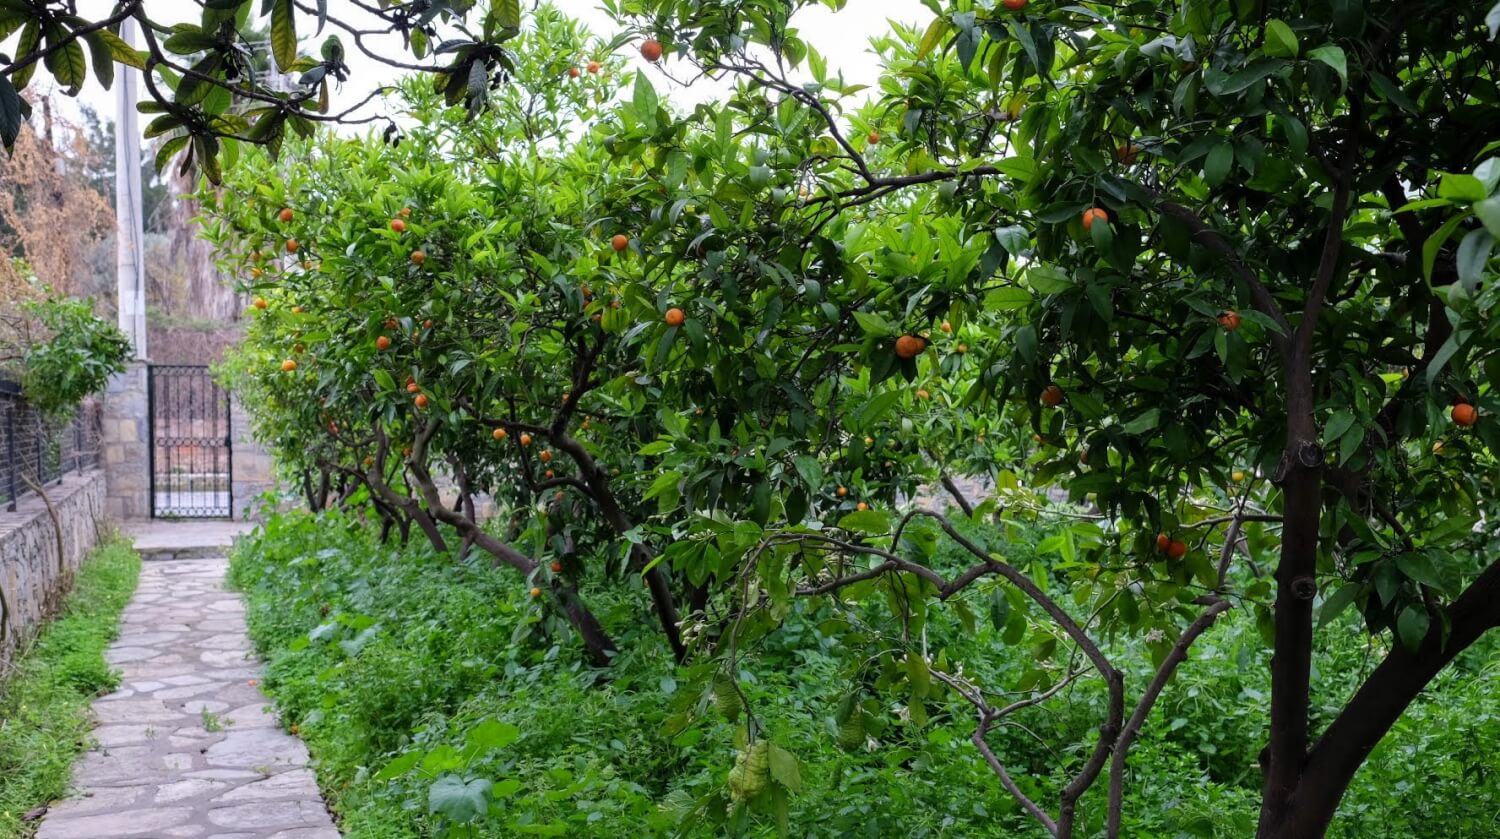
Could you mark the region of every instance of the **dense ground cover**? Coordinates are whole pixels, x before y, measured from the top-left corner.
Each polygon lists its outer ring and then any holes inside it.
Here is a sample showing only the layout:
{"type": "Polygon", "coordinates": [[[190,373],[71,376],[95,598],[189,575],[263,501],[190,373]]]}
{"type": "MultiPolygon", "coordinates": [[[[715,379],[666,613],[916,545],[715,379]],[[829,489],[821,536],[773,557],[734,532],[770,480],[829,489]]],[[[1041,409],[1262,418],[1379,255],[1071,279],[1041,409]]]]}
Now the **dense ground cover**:
{"type": "MultiPolygon", "coordinates": [[[[642,628],[608,672],[582,665],[575,637],[539,635],[536,606],[523,588],[481,559],[462,562],[415,541],[406,548],[378,543],[369,529],[336,514],[277,516],[236,550],[231,575],[249,597],[251,635],[270,660],[267,682],[287,722],[309,741],[326,794],[356,839],[450,835],[671,836],[698,799],[722,786],[734,762],[735,727],[716,712],[714,697],[681,689],[694,681],[674,665],[661,637],[642,628]],[[463,813],[454,784],[492,783],[493,810],[462,829],[450,816],[463,813]]],[[[828,612],[799,610],[739,661],[741,681],[762,724],[801,761],[802,791],[790,801],[792,836],[1029,836],[1042,834],[995,782],[970,743],[973,717],[952,694],[934,698],[925,726],[907,721],[856,732],[837,722],[850,678],[819,628],[828,612]]],[[[1204,640],[1157,711],[1133,757],[1127,827],[1131,836],[1244,836],[1253,830],[1260,778],[1255,766],[1268,684],[1264,650],[1250,612],[1234,609],[1204,640]]],[[[1333,834],[1351,837],[1493,836],[1499,781],[1485,760],[1500,741],[1500,721],[1485,703],[1500,655],[1490,644],[1473,650],[1405,718],[1356,779],[1333,834]]],[[[1042,742],[1082,742],[1097,716],[1100,692],[1082,685],[1065,703],[1032,713],[990,739],[1030,793],[1041,795],[1066,777],[1042,742]]],[[[1327,634],[1317,686],[1318,715],[1333,713],[1379,653],[1351,622],[1327,634]]],[[[927,625],[929,646],[1016,675],[1034,659],[1026,645],[1008,645],[986,618],[969,627],[936,618],[927,625]]],[[[639,597],[601,587],[589,593],[609,628],[641,627],[639,597]]],[[[1002,542],[991,526],[967,525],[965,530],[1019,561],[1027,542],[1002,542]]],[[[895,707],[903,700],[875,688],[865,700],[895,707]]],[[[775,825],[768,818],[751,824],[750,835],[770,835],[775,825]]],[[[685,835],[720,835],[705,827],[685,835]]]]}
{"type": "Polygon", "coordinates": [[[84,564],[62,610],[17,657],[10,672],[0,674],[0,836],[29,836],[31,826],[22,820],[29,811],[65,794],[73,760],[87,744],[91,725],[87,711],[92,698],[115,688],[119,677],[105,662],[103,653],[118,632],[118,617],[135,588],[141,559],[124,539],[112,539],[99,546],[84,564]]]}

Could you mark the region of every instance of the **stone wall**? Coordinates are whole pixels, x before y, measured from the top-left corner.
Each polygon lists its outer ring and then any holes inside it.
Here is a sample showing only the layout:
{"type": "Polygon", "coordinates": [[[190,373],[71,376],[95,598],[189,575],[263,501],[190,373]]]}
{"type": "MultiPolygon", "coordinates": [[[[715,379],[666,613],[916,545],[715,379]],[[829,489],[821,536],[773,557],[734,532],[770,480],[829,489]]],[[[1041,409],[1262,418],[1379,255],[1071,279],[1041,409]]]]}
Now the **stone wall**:
{"type": "Polygon", "coordinates": [[[63,536],[65,574],[59,575],[56,531],[42,499],[32,494],[21,499],[15,512],[0,512],[0,592],[3,596],[3,618],[0,622],[0,675],[20,642],[31,635],[56,606],[67,578],[71,579],[86,555],[99,540],[106,517],[105,473],[99,469],[66,476],[61,483],[47,488],[47,494],[58,514],[63,536]]]}
{"type": "Polygon", "coordinates": [[[253,436],[250,419],[237,397],[232,395],[230,421],[232,436],[232,468],[231,483],[233,514],[234,519],[257,519],[261,506],[260,495],[276,487],[276,482],[271,457],[253,436]]]}
{"type": "Polygon", "coordinates": [[[103,402],[101,445],[107,485],[106,511],[109,518],[119,521],[150,518],[150,426],[147,366],[143,361],[130,362],[126,371],[110,379],[103,402]]]}

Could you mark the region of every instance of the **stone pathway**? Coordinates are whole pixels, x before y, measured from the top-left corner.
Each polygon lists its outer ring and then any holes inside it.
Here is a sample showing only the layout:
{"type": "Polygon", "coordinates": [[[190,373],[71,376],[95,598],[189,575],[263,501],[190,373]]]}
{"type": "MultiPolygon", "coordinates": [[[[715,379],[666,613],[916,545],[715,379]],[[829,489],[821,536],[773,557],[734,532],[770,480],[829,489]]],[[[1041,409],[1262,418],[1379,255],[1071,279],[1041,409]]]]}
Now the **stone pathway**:
{"type": "Polygon", "coordinates": [[[123,614],[121,634],[106,656],[123,675],[120,689],[94,702],[96,748],[82,756],[73,773],[76,795],[51,807],[37,839],[81,839],[199,837],[206,839],[339,839],[308,766],[309,754],[300,740],[282,731],[257,683],[262,670],[250,651],[241,599],[223,587],[227,560],[215,558],[145,561],[138,589],[123,614]]]}

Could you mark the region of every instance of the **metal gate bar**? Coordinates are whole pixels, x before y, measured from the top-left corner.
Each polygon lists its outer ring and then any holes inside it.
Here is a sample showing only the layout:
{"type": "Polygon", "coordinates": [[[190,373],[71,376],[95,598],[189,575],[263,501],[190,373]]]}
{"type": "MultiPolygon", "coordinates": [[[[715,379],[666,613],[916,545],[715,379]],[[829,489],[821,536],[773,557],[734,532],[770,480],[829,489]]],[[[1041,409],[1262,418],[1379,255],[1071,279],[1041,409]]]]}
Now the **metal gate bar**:
{"type": "Polygon", "coordinates": [[[232,511],[232,440],[228,394],[214,381],[208,367],[192,365],[151,365],[148,369],[148,398],[151,435],[150,458],[150,497],[152,518],[228,518],[232,511]]]}

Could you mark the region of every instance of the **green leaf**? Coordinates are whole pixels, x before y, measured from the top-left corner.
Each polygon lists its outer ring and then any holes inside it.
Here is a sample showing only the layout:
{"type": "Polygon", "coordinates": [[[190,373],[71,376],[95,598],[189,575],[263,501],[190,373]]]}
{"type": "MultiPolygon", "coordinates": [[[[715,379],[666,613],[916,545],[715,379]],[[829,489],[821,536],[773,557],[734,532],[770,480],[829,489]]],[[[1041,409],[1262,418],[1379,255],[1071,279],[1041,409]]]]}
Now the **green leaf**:
{"type": "Polygon", "coordinates": [[[1158,426],[1160,418],[1160,409],[1153,407],[1126,423],[1123,429],[1128,433],[1136,435],[1145,433],[1154,429],[1158,426]]]}
{"type": "Polygon", "coordinates": [[[1310,50],[1307,54],[1308,59],[1321,62],[1333,69],[1339,76],[1342,82],[1347,84],[1348,78],[1347,59],[1343,49],[1335,45],[1326,45],[1310,50]]]}
{"type": "Polygon", "coordinates": [[[1298,39],[1289,26],[1284,22],[1278,19],[1273,19],[1267,22],[1265,32],[1265,47],[1266,54],[1277,57],[1294,58],[1299,54],[1300,46],[1298,39]]]}
{"type": "Polygon", "coordinates": [[[191,139],[189,135],[184,135],[171,138],[161,144],[155,157],[155,168],[158,173],[164,171],[173,158],[187,146],[191,139]]]}
{"type": "Polygon", "coordinates": [[[1345,610],[1357,597],[1363,589],[1363,583],[1350,582],[1344,585],[1330,597],[1323,602],[1319,613],[1318,628],[1322,628],[1345,610]]]}
{"type": "MultiPolygon", "coordinates": [[[[41,43],[41,30],[40,25],[34,18],[22,30],[17,42],[13,58],[18,61],[34,54],[41,43]]],[[[10,79],[17,90],[25,89],[41,61],[34,61],[16,70],[11,74],[10,79]]]]}
{"type": "Polygon", "coordinates": [[[1488,196],[1488,192],[1482,180],[1472,175],[1455,173],[1443,173],[1439,184],[1438,197],[1455,201],[1466,202],[1476,202],[1485,200],[1488,196]]]}
{"type": "Polygon", "coordinates": [[[404,774],[414,767],[423,758],[423,752],[414,750],[406,753],[391,761],[379,771],[370,777],[373,782],[389,781],[404,774]]]}
{"type": "Polygon", "coordinates": [[[1468,291],[1474,291],[1484,273],[1496,241],[1487,229],[1479,228],[1469,232],[1460,243],[1456,257],[1456,266],[1459,279],[1468,291]]]}
{"type": "Polygon", "coordinates": [[[0,141],[8,152],[12,150],[23,122],[20,98],[14,86],[8,77],[0,77],[0,141]]]}
{"type": "Polygon", "coordinates": [[[1337,439],[1341,438],[1355,423],[1356,417],[1352,411],[1342,410],[1335,413],[1329,420],[1324,430],[1323,441],[1326,445],[1337,439]]]}
{"type": "Polygon", "coordinates": [[[1204,177],[1208,184],[1215,187],[1223,183],[1227,177],[1234,160],[1234,149],[1231,143],[1220,143],[1213,148],[1207,156],[1203,169],[1204,177]]]}
{"type": "Polygon", "coordinates": [[[1397,567],[1406,577],[1414,581],[1441,591],[1446,589],[1442,576],[1427,553],[1405,553],[1397,559],[1397,567]]]}
{"type": "Polygon", "coordinates": [[[1429,361],[1426,370],[1427,384],[1431,385],[1441,373],[1453,356],[1457,353],[1459,346],[1456,333],[1451,335],[1429,361]]]}
{"type": "Polygon", "coordinates": [[[295,8],[292,0],[272,0],[271,12],[270,37],[275,64],[283,72],[289,72],[292,65],[296,60],[298,43],[295,26],[295,8]]]}
{"type": "Polygon", "coordinates": [[[995,311],[1021,309],[1027,308],[1034,300],[1033,296],[1025,290],[1014,286],[1008,286],[995,289],[987,293],[984,299],[984,308],[995,311]]]}
{"type": "Polygon", "coordinates": [[[1010,610],[1010,602],[1003,587],[998,586],[991,590],[988,599],[988,609],[992,626],[998,631],[1003,630],[1009,618],[1010,610]]]}
{"type": "Polygon", "coordinates": [[[54,49],[44,60],[46,66],[58,82],[67,88],[66,95],[73,96],[80,91],[87,77],[87,63],[84,49],[77,39],[64,42],[65,35],[61,27],[54,27],[48,31],[47,41],[50,49],[54,49]]]}
{"type": "Polygon", "coordinates": [[[650,81],[644,73],[637,73],[632,94],[632,106],[639,119],[648,124],[654,126],[655,122],[655,114],[659,107],[659,100],[658,95],[650,81]]]}
{"type": "Polygon", "coordinates": [[[441,777],[429,787],[429,812],[441,814],[453,822],[461,824],[471,822],[487,813],[489,793],[493,783],[484,779],[476,779],[465,782],[460,776],[449,774],[441,777]]]}
{"type": "Polygon", "coordinates": [[[1423,267],[1424,277],[1430,281],[1435,265],[1437,257],[1446,242],[1463,221],[1467,218],[1468,213],[1453,216],[1437,230],[1423,245],[1423,267]]]}
{"type": "Polygon", "coordinates": [[[769,747],[769,767],[771,778],[792,793],[796,793],[800,791],[802,783],[798,761],[793,754],[772,742],[769,747]]]}
{"type": "Polygon", "coordinates": [[[1414,651],[1419,649],[1428,632],[1430,625],[1430,617],[1424,609],[1416,605],[1405,607],[1397,620],[1397,633],[1403,645],[1414,651]]]}
{"type": "Polygon", "coordinates": [[[493,10],[497,23],[500,27],[499,40],[503,42],[512,38],[519,34],[521,25],[521,10],[519,0],[497,0],[494,5],[493,10]]]}
{"type": "Polygon", "coordinates": [[[519,737],[520,731],[517,726],[492,719],[487,719],[469,730],[466,736],[467,743],[471,746],[482,749],[493,750],[504,748],[515,742],[519,737]]]}
{"type": "Polygon", "coordinates": [[[932,21],[922,38],[915,57],[918,62],[924,59],[937,47],[952,28],[951,22],[944,16],[939,16],[932,21]]]}
{"type": "Polygon", "coordinates": [[[863,533],[869,535],[883,535],[889,533],[891,526],[889,517],[885,513],[874,510],[865,510],[851,513],[842,517],[838,523],[839,528],[853,532],[863,533]]]}
{"type": "Polygon", "coordinates": [[[994,235],[997,242],[1012,256],[1018,256],[1025,252],[1029,245],[1030,237],[1025,228],[1018,225],[1009,225],[995,230],[994,235]]]}
{"type": "Polygon", "coordinates": [[[387,370],[380,368],[375,368],[372,372],[373,377],[382,390],[391,391],[396,391],[396,384],[393,377],[387,370]]]}
{"type": "Polygon", "coordinates": [[[1500,239],[1500,192],[1472,205],[1472,210],[1492,236],[1500,239]]]}
{"type": "Polygon", "coordinates": [[[110,53],[114,60],[135,69],[144,71],[146,65],[141,53],[132,47],[118,35],[109,29],[103,29],[92,33],[91,37],[101,42],[108,47],[110,53]]]}
{"type": "Polygon", "coordinates": [[[98,37],[98,33],[91,33],[85,37],[96,78],[105,91],[112,87],[115,73],[114,63],[109,46],[98,37]]]}

